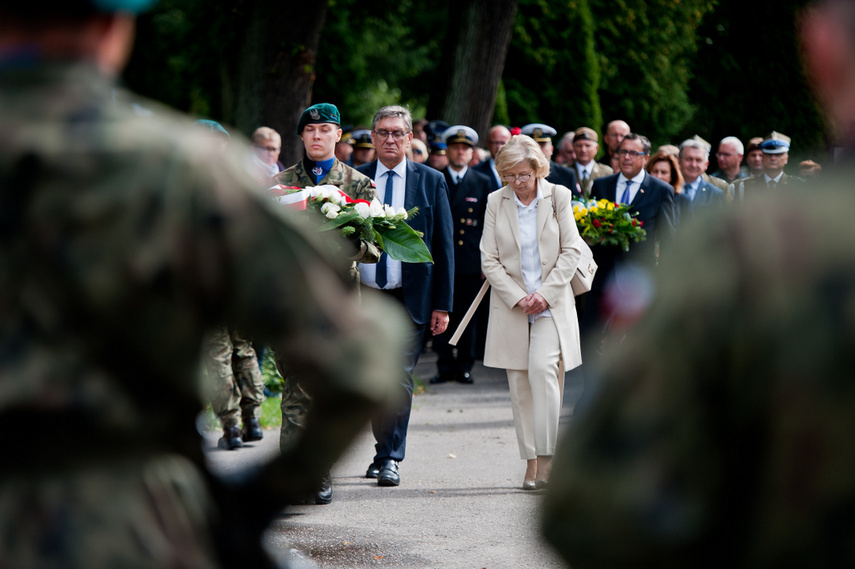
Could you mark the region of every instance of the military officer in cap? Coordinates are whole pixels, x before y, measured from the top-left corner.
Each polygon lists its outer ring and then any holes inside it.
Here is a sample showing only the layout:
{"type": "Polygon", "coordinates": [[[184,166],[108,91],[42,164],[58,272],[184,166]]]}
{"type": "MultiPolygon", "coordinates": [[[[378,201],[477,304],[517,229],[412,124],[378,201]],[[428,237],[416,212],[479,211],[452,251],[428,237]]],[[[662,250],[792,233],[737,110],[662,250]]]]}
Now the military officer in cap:
{"type": "Polygon", "coordinates": [[[609,166],[599,163],[594,160],[599,149],[597,132],[588,127],[579,127],[574,134],[573,145],[576,157],[574,165],[583,196],[590,197],[590,191],[593,180],[613,174],[613,169],[609,166]]]}
{"type": "MultiPolygon", "coordinates": [[[[308,107],[302,114],[296,131],[304,143],[304,159],[275,176],[274,181],[281,185],[301,188],[329,184],[337,187],[354,199],[373,200],[376,196],[375,184],[371,179],[335,158],[335,145],[341,139],[340,116],[337,106],[327,103],[321,103],[308,107]]],[[[281,403],[282,421],[280,432],[280,447],[284,453],[292,447],[304,428],[311,400],[289,369],[280,364],[280,372],[284,380],[281,403]]],[[[355,243],[351,256],[352,263],[351,276],[355,284],[359,283],[359,273],[355,263],[377,263],[381,253],[375,245],[361,240],[355,243]]],[[[331,479],[328,472],[323,478],[315,495],[308,501],[318,504],[329,504],[332,498],[331,479]]]]}
{"type": "Polygon", "coordinates": [[[353,151],[351,157],[351,166],[355,168],[374,160],[375,156],[375,148],[372,142],[370,129],[357,129],[352,132],[351,136],[353,147],[353,151]]]}
{"type": "Polygon", "coordinates": [[[444,171],[447,167],[449,163],[447,152],[447,145],[442,140],[441,135],[437,135],[436,139],[430,139],[428,144],[429,148],[429,152],[427,161],[427,165],[439,171],[444,171]]]}
{"type": "Polygon", "coordinates": [[[788,155],[791,139],[783,134],[773,131],[766,137],[760,145],[763,155],[763,174],[742,180],[735,186],[737,199],[742,200],[745,196],[768,189],[797,185],[802,185],[806,182],[801,178],[784,173],[784,168],[788,161],[788,155]]]}
{"type": "Polygon", "coordinates": [[[554,152],[554,148],[551,137],[556,135],[557,131],[553,128],[547,125],[540,123],[532,123],[522,127],[521,134],[529,136],[538,142],[545,156],[549,161],[549,174],[546,180],[552,183],[564,186],[571,190],[576,197],[581,196],[581,188],[578,183],[575,172],[571,169],[560,165],[551,160],[554,152]]]}
{"type": "Polygon", "coordinates": [[[473,383],[471,372],[476,356],[477,315],[470,321],[455,350],[448,342],[477,294],[483,282],[480,266],[480,244],[486,207],[487,196],[492,190],[491,180],[483,174],[468,166],[479,138],[474,129],[464,125],[454,125],[443,131],[442,140],[447,145],[448,167],[443,171],[450,194],[450,205],[453,219],[454,255],[454,288],[455,310],[450,313],[450,323],[445,333],[434,336],[433,346],[438,355],[436,376],[431,379],[431,383],[454,381],[462,383],[473,383]]]}

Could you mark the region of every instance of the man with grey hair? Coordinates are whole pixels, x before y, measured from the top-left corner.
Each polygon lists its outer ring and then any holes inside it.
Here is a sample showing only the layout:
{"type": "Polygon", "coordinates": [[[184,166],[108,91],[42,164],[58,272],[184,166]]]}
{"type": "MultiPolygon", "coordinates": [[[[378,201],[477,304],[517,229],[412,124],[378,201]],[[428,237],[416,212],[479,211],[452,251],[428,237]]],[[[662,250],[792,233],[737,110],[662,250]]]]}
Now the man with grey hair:
{"type": "Polygon", "coordinates": [[[413,138],[411,114],[406,108],[399,106],[386,106],[377,111],[373,120],[371,137],[377,152],[377,159],[356,169],[377,182],[377,198],[394,209],[418,207],[418,213],[408,220],[409,226],[420,232],[433,258],[433,263],[404,263],[391,259],[384,253],[377,264],[363,264],[359,266],[362,284],[379,290],[403,305],[412,320],[413,328],[405,350],[405,368],[401,384],[400,398],[395,409],[371,420],[376,441],[374,458],[366,472],[366,478],[377,478],[379,486],[396,486],[400,485],[399,464],[405,457],[406,439],[414,386],[412,374],[420,356],[424,335],[428,329],[435,336],[447,329],[452,304],[454,277],[454,263],[453,226],[449,201],[449,192],[444,175],[430,167],[406,160],[406,152],[413,138]]]}
{"type": "Polygon", "coordinates": [[[733,136],[729,136],[721,139],[716,157],[719,168],[712,176],[723,180],[729,184],[733,183],[738,180],[749,176],[741,167],[744,152],[744,145],[739,139],[733,136]]]}
{"type": "Polygon", "coordinates": [[[714,205],[724,204],[724,192],[710,183],[704,180],[703,175],[709,165],[709,148],[699,140],[693,139],[688,139],[681,144],[678,158],[679,166],[685,182],[683,193],[678,195],[676,201],[681,222],[693,218],[699,209],[714,205]]]}

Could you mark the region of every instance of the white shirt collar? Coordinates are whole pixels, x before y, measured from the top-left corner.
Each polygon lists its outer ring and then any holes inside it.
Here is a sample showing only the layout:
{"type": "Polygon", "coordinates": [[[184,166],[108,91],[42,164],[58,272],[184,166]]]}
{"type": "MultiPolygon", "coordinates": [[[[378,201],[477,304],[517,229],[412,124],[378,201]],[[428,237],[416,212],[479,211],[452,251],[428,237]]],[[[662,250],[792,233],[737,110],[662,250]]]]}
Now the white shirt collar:
{"type": "MultiPolygon", "coordinates": [[[[406,164],[407,160],[405,158],[395,166],[392,170],[399,176],[403,179],[405,176],[406,168],[406,164]]],[[[386,167],[383,163],[378,160],[377,163],[377,170],[375,176],[375,180],[378,179],[390,169],[386,167]]]]}
{"type": "Polygon", "coordinates": [[[781,181],[780,180],[782,177],[784,172],[782,171],[774,178],[770,178],[764,171],[764,178],[767,185],[773,180],[776,184],[781,181]]]}

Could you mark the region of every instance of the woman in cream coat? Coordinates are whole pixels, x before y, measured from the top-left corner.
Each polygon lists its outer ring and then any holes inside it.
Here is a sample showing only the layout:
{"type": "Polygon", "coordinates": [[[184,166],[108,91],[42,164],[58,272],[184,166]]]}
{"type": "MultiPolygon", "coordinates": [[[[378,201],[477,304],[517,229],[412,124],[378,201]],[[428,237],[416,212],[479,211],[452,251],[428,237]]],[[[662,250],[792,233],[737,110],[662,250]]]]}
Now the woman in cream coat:
{"type": "Polygon", "coordinates": [[[522,488],[529,490],[546,486],[556,442],[564,383],[563,372],[581,364],[580,342],[574,295],[570,283],[581,257],[580,240],[572,209],[572,192],[565,187],[545,182],[550,167],[538,144],[528,136],[520,135],[512,138],[496,155],[496,168],[507,185],[489,195],[481,246],[482,271],[492,286],[484,365],[507,369],[515,425],[521,457],[528,461],[522,488]]]}

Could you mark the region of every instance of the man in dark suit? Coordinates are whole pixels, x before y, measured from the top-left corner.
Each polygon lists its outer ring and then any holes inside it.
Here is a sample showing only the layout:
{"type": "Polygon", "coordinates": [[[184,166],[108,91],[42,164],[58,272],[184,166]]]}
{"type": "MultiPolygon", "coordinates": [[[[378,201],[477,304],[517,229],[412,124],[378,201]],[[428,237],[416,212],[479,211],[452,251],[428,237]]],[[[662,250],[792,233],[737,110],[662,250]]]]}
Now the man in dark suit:
{"type": "Polygon", "coordinates": [[[483,174],[489,178],[491,182],[491,190],[499,189],[505,185],[500,176],[495,168],[495,157],[499,149],[510,140],[511,136],[510,130],[506,127],[502,125],[495,125],[489,130],[488,134],[487,147],[491,154],[491,158],[482,162],[473,168],[475,170],[483,174]]]}
{"type": "Polygon", "coordinates": [[[591,291],[587,295],[582,321],[583,347],[586,351],[595,348],[605,323],[612,321],[626,296],[638,290],[624,276],[638,274],[631,271],[631,267],[652,268],[658,263],[656,243],[659,242],[660,256],[667,262],[668,247],[674,242],[676,221],[674,195],[671,186],[649,175],[645,169],[651,150],[650,141],[645,137],[631,132],[622,141],[618,149],[620,173],[594,180],[591,188],[592,198],[603,199],[623,204],[630,204],[630,211],[639,220],[646,231],[646,241],[631,244],[628,252],[616,246],[596,245],[592,248],[598,269],[591,291]],[[604,295],[609,294],[608,303],[604,303],[604,295]]]}
{"type": "Polygon", "coordinates": [[[557,131],[553,128],[547,125],[539,123],[532,123],[522,127],[521,134],[529,136],[535,140],[540,146],[545,156],[549,161],[550,172],[546,180],[552,183],[564,186],[571,190],[576,197],[581,196],[581,190],[574,170],[556,163],[552,159],[554,148],[551,137],[556,135],[557,131]]]}
{"type": "Polygon", "coordinates": [[[480,266],[480,244],[488,194],[494,189],[491,180],[468,166],[479,137],[473,128],[462,125],[448,127],[442,137],[447,146],[449,165],[443,172],[450,192],[450,203],[453,221],[454,257],[454,293],[455,309],[450,315],[450,325],[445,333],[434,336],[433,346],[438,355],[437,375],[430,380],[433,384],[453,381],[469,384],[473,382],[471,372],[476,356],[477,313],[468,325],[458,342],[456,352],[448,342],[460,323],[483,283],[480,266]]]}
{"type": "Polygon", "coordinates": [[[399,106],[382,107],[375,115],[371,135],[379,159],[357,169],[377,182],[377,198],[397,209],[418,207],[418,213],[408,221],[412,228],[420,232],[432,255],[434,263],[404,263],[390,259],[384,254],[377,264],[360,265],[361,280],[364,285],[382,290],[403,304],[414,324],[414,334],[408,345],[402,389],[402,400],[396,410],[372,421],[376,454],[366,473],[366,478],[377,478],[379,486],[396,486],[401,483],[397,464],[404,459],[408,424],[412,402],[413,385],[412,372],[417,363],[426,329],[437,335],[446,330],[452,308],[454,261],[452,222],[446,181],[441,173],[426,166],[406,160],[405,154],[413,137],[411,116],[408,110],[399,106]]]}
{"type": "Polygon", "coordinates": [[[683,194],[676,196],[679,217],[681,224],[691,221],[696,214],[709,207],[724,205],[725,195],[721,189],[706,181],[703,176],[709,166],[709,148],[696,139],[687,139],[681,144],[678,158],[679,166],[685,182],[683,194]]]}

